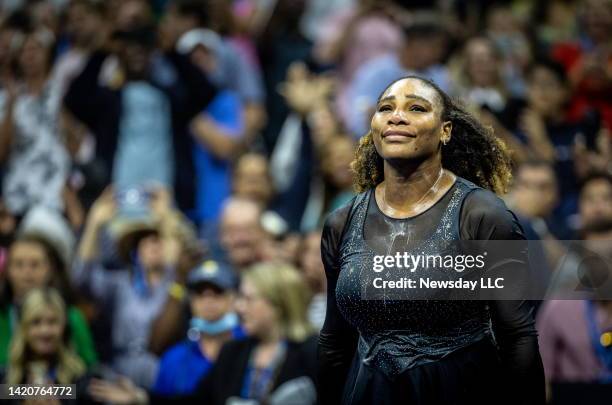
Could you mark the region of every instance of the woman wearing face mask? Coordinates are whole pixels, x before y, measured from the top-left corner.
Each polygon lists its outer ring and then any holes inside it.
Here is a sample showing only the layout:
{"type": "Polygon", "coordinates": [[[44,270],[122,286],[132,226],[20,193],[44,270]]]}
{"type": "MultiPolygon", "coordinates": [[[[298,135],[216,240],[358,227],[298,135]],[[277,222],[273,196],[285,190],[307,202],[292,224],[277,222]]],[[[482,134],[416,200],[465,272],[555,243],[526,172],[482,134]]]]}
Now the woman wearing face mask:
{"type": "MultiPolygon", "coordinates": [[[[356,175],[356,187],[361,193],[350,203],[331,213],[324,227],[322,239],[322,256],[327,278],[327,311],[319,342],[319,401],[324,404],[489,404],[493,403],[544,404],[544,381],[531,305],[513,295],[510,300],[474,300],[472,295],[461,295],[451,301],[446,290],[419,286],[418,279],[455,277],[459,270],[429,269],[422,265],[410,269],[409,274],[401,270],[402,265],[388,265],[386,273],[376,273],[376,256],[389,258],[389,252],[422,257],[447,255],[456,258],[466,240],[477,240],[479,246],[492,246],[490,240],[504,240],[504,248],[523,244],[524,236],[516,218],[493,192],[503,192],[510,177],[510,163],[504,144],[430,81],[412,75],[391,83],[379,98],[369,133],[362,138],[353,165],[356,175]],[[379,275],[389,281],[403,280],[396,277],[411,276],[417,285],[403,289],[387,288],[372,280],[379,275]]],[[[522,249],[516,256],[489,252],[484,270],[526,276],[526,258],[522,249]]]]}
{"type": "MultiPolygon", "coordinates": [[[[26,296],[20,308],[20,320],[11,342],[9,364],[4,382],[8,384],[76,384],[78,403],[89,403],[86,392],[81,389],[87,386],[86,366],[70,346],[69,331],[65,304],[58,291],[52,288],[32,289],[26,296]]],[[[60,400],[50,399],[50,403],[59,404],[60,400]]]]}
{"type": "Polygon", "coordinates": [[[96,353],[90,331],[86,321],[80,310],[70,304],[71,292],[65,268],[66,264],[58,250],[50,240],[40,233],[24,232],[19,235],[9,248],[7,262],[6,273],[0,287],[0,367],[7,363],[9,342],[14,331],[18,324],[18,317],[17,308],[22,302],[27,293],[33,289],[52,286],[60,290],[67,301],[67,321],[72,331],[71,340],[78,355],[89,367],[97,361],[96,353]]]}
{"type": "Polygon", "coordinates": [[[122,404],[144,403],[161,404],[209,404],[213,405],[242,404],[258,404],[281,405],[289,403],[299,405],[313,405],[316,401],[314,382],[316,342],[312,335],[312,328],[307,319],[308,289],[298,271],[289,265],[278,263],[263,263],[246,270],[243,274],[236,306],[248,338],[230,341],[223,346],[212,369],[199,384],[196,392],[190,396],[172,397],[147,394],[142,390],[128,384],[117,385],[105,382],[95,381],[89,388],[95,399],[122,404]]]}
{"type": "Polygon", "coordinates": [[[231,269],[225,265],[209,259],[190,272],[187,279],[188,294],[190,307],[192,316],[187,339],[168,350],[162,357],[160,361],[159,372],[153,390],[158,395],[186,395],[195,391],[200,380],[207,375],[215,362],[223,344],[232,339],[244,337],[244,333],[239,325],[239,318],[233,310],[238,279],[231,269]]]}

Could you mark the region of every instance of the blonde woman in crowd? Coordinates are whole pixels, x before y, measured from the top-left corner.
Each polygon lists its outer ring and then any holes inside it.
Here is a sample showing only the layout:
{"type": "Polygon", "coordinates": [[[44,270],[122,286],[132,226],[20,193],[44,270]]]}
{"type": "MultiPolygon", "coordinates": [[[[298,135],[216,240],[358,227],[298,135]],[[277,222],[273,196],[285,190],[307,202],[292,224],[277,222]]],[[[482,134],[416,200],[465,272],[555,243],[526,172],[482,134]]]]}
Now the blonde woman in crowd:
{"type": "Polygon", "coordinates": [[[77,388],[76,394],[79,403],[89,403],[85,393],[80,394],[80,387],[85,387],[87,379],[86,372],[86,366],[69,344],[69,333],[67,318],[66,306],[58,291],[52,288],[47,287],[30,291],[25,298],[20,309],[20,319],[16,330],[11,341],[9,362],[6,377],[3,382],[10,384],[76,384],[77,388]]]}
{"type": "Polygon", "coordinates": [[[9,344],[14,333],[18,326],[18,309],[29,292],[35,288],[54,287],[59,289],[67,307],[66,317],[72,333],[70,338],[78,355],[89,367],[97,362],[97,356],[90,330],[83,313],[71,303],[73,294],[66,271],[67,258],[62,255],[56,244],[52,243],[51,239],[39,232],[22,232],[9,247],[5,271],[0,277],[0,368],[7,364],[9,355],[9,344]]]}

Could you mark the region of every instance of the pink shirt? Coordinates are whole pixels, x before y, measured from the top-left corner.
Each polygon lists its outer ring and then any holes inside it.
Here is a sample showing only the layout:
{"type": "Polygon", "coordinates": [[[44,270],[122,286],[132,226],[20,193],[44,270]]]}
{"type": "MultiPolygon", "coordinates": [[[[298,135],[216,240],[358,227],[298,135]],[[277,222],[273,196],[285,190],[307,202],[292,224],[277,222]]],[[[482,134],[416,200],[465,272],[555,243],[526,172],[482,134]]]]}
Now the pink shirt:
{"type": "MultiPolygon", "coordinates": [[[[583,301],[573,300],[554,300],[544,303],[537,317],[537,329],[539,333],[539,341],[540,351],[544,366],[547,380],[557,382],[582,382],[597,381],[602,372],[603,366],[595,354],[590,338],[585,313],[587,304],[583,301]]],[[[605,314],[600,308],[596,307],[596,320],[599,331],[612,330],[612,319],[608,318],[604,325],[605,314]]]]}

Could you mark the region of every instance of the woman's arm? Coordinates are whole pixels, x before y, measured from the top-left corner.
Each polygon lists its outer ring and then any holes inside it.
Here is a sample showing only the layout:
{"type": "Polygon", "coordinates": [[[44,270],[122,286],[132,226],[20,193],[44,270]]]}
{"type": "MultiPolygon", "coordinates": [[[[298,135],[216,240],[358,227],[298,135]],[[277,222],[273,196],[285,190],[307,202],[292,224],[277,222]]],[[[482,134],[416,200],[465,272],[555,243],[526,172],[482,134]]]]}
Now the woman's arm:
{"type": "Polygon", "coordinates": [[[212,119],[205,115],[201,114],[191,121],[191,129],[196,139],[202,146],[213,154],[216,158],[224,160],[229,160],[236,156],[240,151],[244,149],[244,145],[243,140],[239,137],[237,138],[230,135],[221,127],[215,123],[212,119]]]}
{"type": "Polygon", "coordinates": [[[115,210],[115,203],[112,191],[111,189],[106,189],[94,204],[91,209],[86,221],[84,230],[78,248],[76,257],[71,269],[71,278],[73,283],[79,288],[86,289],[89,294],[99,301],[107,301],[114,292],[114,275],[107,271],[100,265],[100,261],[98,249],[99,243],[98,236],[102,227],[114,216],[115,210]]]}
{"type": "MultiPolygon", "coordinates": [[[[489,302],[493,332],[497,343],[504,373],[499,379],[509,384],[506,388],[505,397],[513,399],[507,403],[519,404],[545,404],[545,391],[544,372],[538,346],[537,333],[535,326],[533,303],[524,299],[516,300],[505,300],[494,300],[489,302]]],[[[494,193],[478,189],[467,197],[461,215],[461,239],[508,241],[508,243],[519,243],[526,240],[522,229],[516,217],[494,193]]],[[[530,272],[526,248],[520,256],[508,261],[506,257],[500,257],[492,262],[487,259],[488,267],[500,274],[510,274],[517,271],[526,273],[530,272]]],[[[508,246],[509,251],[515,250],[508,246]]]]}
{"type": "Polygon", "coordinates": [[[188,319],[187,315],[188,307],[185,292],[185,281],[188,274],[195,267],[202,262],[205,254],[203,250],[196,246],[183,246],[179,258],[176,268],[175,279],[175,283],[168,289],[168,296],[162,309],[152,325],[149,343],[149,350],[156,354],[160,355],[172,345],[176,343],[184,336],[187,329],[188,319]]]}
{"type": "Polygon", "coordinates": [[[499,379],[508,383],[507,392],[509,398],[513,398],[512,404],[545,404],[545,387],[544,372],[539,350],[537,336],[533,316],[533,305],[528,301],[524,300],[518,301],[500,300],[490,302],[493,329],[498,346],[504,373],[499,379]]]}
{"type": "Polygon", "coordinates": [[[319,404],[336,404],[340,403],[348,371],[356,349],[358,333],[344,318],[338,308],[335,293],[339,272],[338,249],[343,228],[348,216],[349,205],[331,213],[324,225],[321,246],[322,258],[325,269],[327,281],[327,310],[324,324],[320,332],[318,350],[318,364],[317,387],[319,404]]]}
{"type": "Polygon", "coordinates": [[[526,110],[520,117],[520,126],[527,137],[527,141],[529,146],[529,150],[535,158],[542,159],[553,164],[556,160],[556,152],[547,132],[545,123],[542,117],[530,110],[526,110]]]}
{"type": "Polygon", "coordinates": [[[8,158],[14,135],[14,126],[13,113],[15,101],[15,90],[13,85],[6,87],[4,105],[0,107],[0,115],[4,115],[0,123],[0,162],[4,162],[8,158]]]}

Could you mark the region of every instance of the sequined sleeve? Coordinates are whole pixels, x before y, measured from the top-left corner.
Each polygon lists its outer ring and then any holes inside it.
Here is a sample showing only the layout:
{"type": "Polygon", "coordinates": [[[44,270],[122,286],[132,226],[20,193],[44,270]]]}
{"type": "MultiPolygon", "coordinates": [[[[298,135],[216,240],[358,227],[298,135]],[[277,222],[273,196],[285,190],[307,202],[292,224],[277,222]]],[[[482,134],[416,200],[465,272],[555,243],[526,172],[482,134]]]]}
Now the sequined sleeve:
{"type": "MultiPolygon", "coordinates": [[[[513,397],[514,404],[545,404],[545,385],[543,368],[538,346],[532,303],[524,300],[518,301],[501,300],[489,302],[493,330],[503,365],[505,375],[501,376],[508,384],[508,397],[513,397]]],[[[517,218],[494,193],[480,189],[471,193],[467,196],[462,210],[460,226],[462,239],[483,240],[524,240],[525,236],[517,218]]],[[[526,257],[520,266],[529,266],[526,257]]],[[[515,267],[515,262],[508,264],[515,267]]]]}
{"type": "Polygon", "coordinates": [[[355,353],[358,335],[357,331],[344,319],[337,306],[335,293],[339,270],[339,260],[338,253],[342,231],[346,222],[351,205],[335,210],[328,218],[324,226],[321,245],[321,252],[327,279],[327,308],[325,321],[319,336],[318,355],[318,395],[320,404],[339,404],[346,377],[353,357],[355,353]]]}

